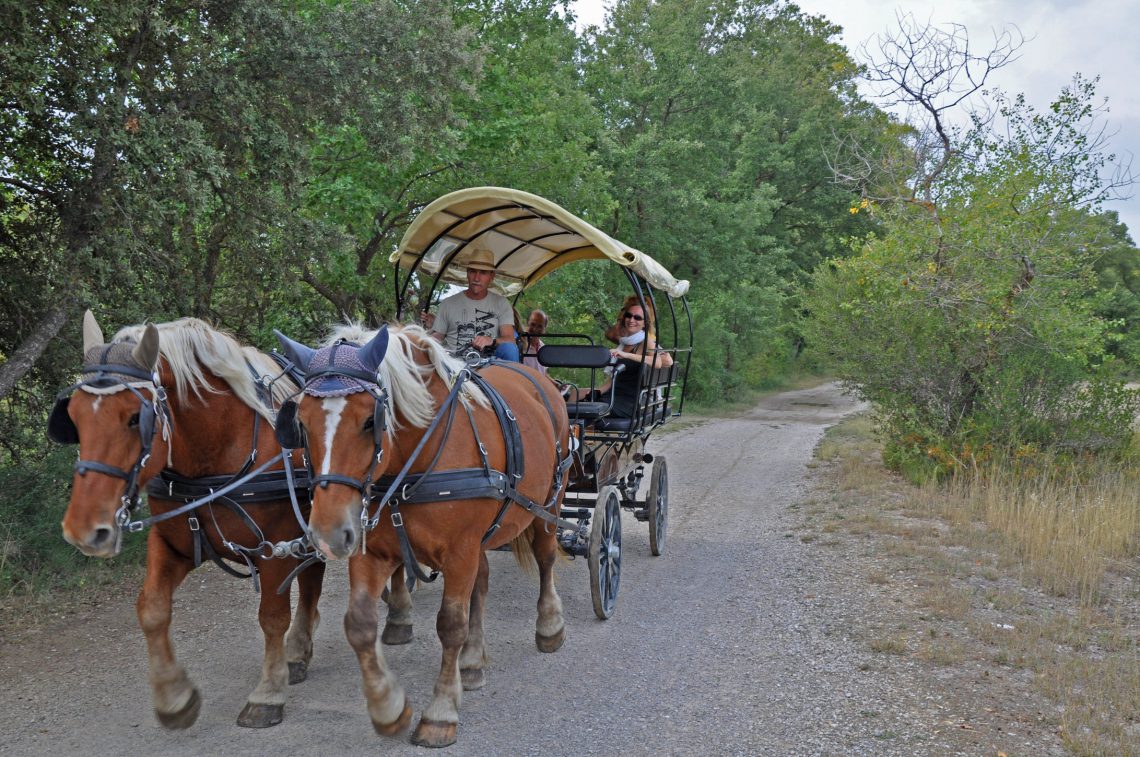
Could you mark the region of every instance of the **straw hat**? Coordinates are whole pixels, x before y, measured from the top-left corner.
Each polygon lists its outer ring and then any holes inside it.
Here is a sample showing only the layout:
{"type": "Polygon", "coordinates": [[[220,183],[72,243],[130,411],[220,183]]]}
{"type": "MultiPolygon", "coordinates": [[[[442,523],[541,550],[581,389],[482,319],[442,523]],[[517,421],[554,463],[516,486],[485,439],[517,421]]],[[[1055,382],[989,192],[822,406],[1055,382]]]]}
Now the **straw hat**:
{"type": "Polygon", "coordinates": [[[466,268],[471,269],[492,271],[493,272],[497,270],[493,253],[489,249],[483,248],[475,248],[470,252],[465,263],[466,268]]]}

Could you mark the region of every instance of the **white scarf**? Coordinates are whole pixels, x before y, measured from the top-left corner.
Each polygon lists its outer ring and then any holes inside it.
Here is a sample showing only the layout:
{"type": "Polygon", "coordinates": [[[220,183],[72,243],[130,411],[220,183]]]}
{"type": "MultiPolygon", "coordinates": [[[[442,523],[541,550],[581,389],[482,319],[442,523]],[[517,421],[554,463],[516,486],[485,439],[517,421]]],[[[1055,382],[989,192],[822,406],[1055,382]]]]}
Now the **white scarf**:
{"type": "MultiPolygon", "coordinates": [[[[631,347],[643,343],[645,339],[646,333],[643,329],[631,335],[619,337],[618,341],[621,346],[626,347],[631,347]]],[[[612,366],[606,366],[603,371],[608,375],[612,373],[612,366]]]]}
{"type": "Polygon", "coordinates": [[[646,333],[643,329],[629,336],[623,336],[618,339],[619,343],[624,346],[634,346],[642,343],[645,339],[646,333]]]}

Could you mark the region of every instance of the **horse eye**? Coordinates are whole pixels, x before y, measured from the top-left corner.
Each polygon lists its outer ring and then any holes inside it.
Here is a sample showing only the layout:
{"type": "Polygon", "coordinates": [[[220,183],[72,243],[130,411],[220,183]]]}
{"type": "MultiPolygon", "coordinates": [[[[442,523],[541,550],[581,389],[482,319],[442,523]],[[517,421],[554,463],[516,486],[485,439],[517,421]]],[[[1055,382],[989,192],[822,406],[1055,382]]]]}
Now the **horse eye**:
{"type": "Polygon", "coordinates": [[[371,431],[374,427],[374,417],[370,417],[366,419],[366,420],[363,426],[363,431],[371,431]]]}
{"type": "Polygon", "coordinates": [[[139,413],[135,413],[129,418],[128,423],[128,428],[135,428],[139,427],[140,417],[139,413]]]}

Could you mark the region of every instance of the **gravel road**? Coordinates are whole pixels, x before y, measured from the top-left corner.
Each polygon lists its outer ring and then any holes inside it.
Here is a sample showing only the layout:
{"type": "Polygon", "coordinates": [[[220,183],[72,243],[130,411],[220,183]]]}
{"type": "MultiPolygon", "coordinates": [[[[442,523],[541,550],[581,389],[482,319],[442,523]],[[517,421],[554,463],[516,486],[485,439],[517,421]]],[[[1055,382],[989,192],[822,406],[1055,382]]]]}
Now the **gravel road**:
{"type": "MultiPolygon", "coordinates": [[[[865,652],[834,627],[833,608],[846,600],[846,590],[792,534],[790,506],[806,496],[812,485],[811,452],[826,427],[859,407],[833,384],[774,395],[738,418],[703,420],[653,436],[649,450],[668,459],[670,475],[670,533],[665,555],[651,557],[645,525],[624,514],[622,583],[615,615],[599,622],[592,613],[587,566],[581,559],[561,565],[558,582],[567,620],[567,642],[557,654],[539,654],[533,640],[537,587],[505,553],[494,553],[486,622],[490,660],[486,688],[465,694],[455,755],[699,754],[910,754],[917,752],[914,692],[866,671],[865,652]]],[[[176,596],[175,649],[204,695],[200,720],[187,732],[164,732],[152,716],[143,639],[133,615],[134,586],[115,597],[66,609],[31,633],[11,634],[0,655],[0,754],[134,755],[423,754],[404,740],[376,737],[365,714],[357,663],[341,632],[348,576],[342,564],[330,566],[309,680],[291,688],[283,724],[261,732],[238,728],[233,722],[258,677],[261,642],[255,619],[255,598],[248,584],[228,578],[212,567],[195,572],[176,596]]],[[[439,660],[434,624],[440,588],[428,585],[414,593],[416,638],[409,646],[384,648],[418,712],[427,703],[439,660]]]]}

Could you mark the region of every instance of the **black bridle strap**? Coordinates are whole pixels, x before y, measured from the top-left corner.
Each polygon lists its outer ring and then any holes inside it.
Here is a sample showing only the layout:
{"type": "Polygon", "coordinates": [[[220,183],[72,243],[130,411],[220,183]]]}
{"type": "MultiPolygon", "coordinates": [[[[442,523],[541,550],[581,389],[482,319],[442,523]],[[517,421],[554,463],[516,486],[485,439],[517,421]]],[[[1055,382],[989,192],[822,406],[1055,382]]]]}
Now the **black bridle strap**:
{"type": "MultiPolygon", "coordinates": [[[[139,434],[141,449],[139,456],[129,471],[98,461],[77,459],[73,467],[78,475],[83,476],[88,472],[95,472],[124,480],[126,484],[121,500],[122,505],[115,515],[121,526],[129,522],[129,512],[137,508],[139,501],[138,477],[150,458],[154,438],[162,422],[169,422],[165,391],[157,381],[156,374],[144,374],[141,370],[130,366],[105,365],[89,370],[85,365],[84,372],[103,374],[107,368],[113,368],[115,373],[121,373],[144,378],[152,385],[155,401],[147,400],[136,387],[115,378],[115,382],[134,394],[140,400],[140,430],[139,434]],[[154,416],[150,436],[142,433],[141,413],[148,413],[154,416]]],[[[83,387],[90,386],[105,377],[101,375],[94,379],[85,379],[73,385],[58,396],[62,398],[83,387]]]]}
{"type": "Polygon", "coordinates": [[[227,495],[252,480],[285,457],[286,453],[282,452],[275,456],[245,475],[235,479],[228,484],[212,492],[206,496],[184,504],[173,510],[138,521],[134,521],[124,524],[124,528],[130,532],[137,532],[156,523],[163,522],[179,516],[227,495]]]}

